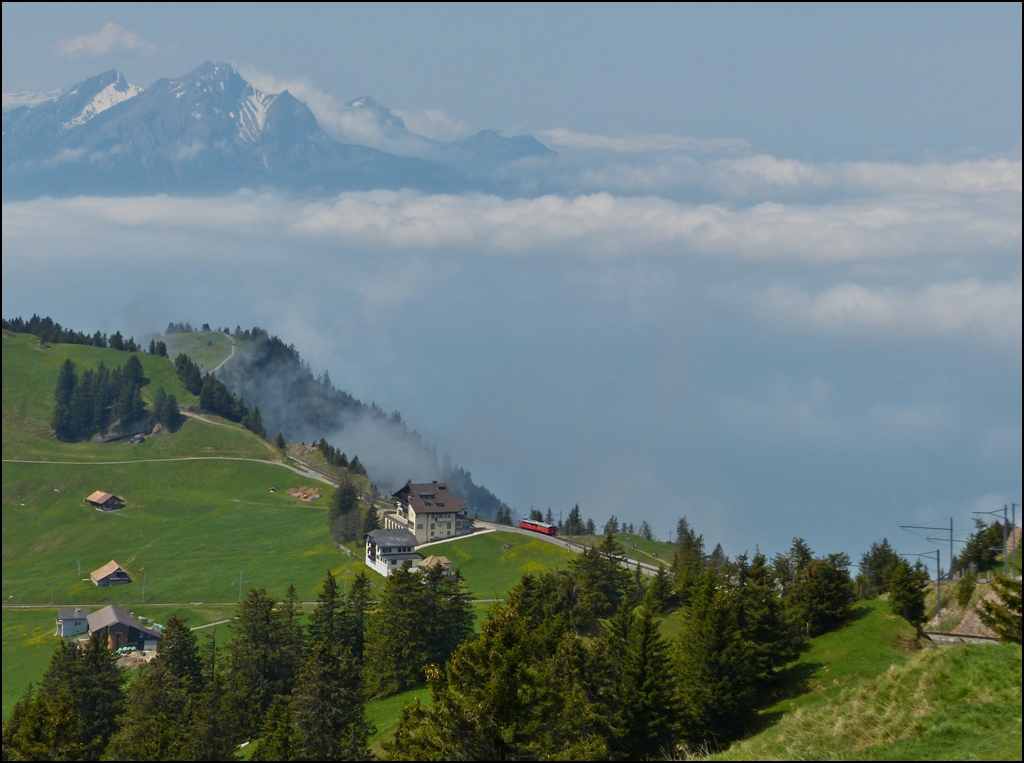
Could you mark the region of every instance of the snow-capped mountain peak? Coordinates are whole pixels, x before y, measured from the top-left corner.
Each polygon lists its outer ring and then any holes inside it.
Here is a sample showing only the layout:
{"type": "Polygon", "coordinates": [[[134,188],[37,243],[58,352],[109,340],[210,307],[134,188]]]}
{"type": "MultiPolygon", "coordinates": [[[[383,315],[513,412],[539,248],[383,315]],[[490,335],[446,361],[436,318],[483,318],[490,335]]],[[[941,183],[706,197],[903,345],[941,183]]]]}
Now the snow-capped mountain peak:
{"type": "MultiPolygon", "coordinates": [[[[63,122],[62,130],[66,131],[83,124],[110,108],[141,93],[144,88],[128,83],[121,74],[117,71],[116,79],[105,86],[87,102],[77,116],[63,122]]],[[[68,96],[78,95],[78,89],[69,92],[68,96]]]]}
{"type": "Polygon", "coordinates": [[[264,93],[249,86],[249,94],[242,102],[236,117],[239,129],[239,134],[242,140],[251,143],[258,141],[263,131],[266,121],[267,111],[271,103],[276,99],[277,95],[264,93]]]}

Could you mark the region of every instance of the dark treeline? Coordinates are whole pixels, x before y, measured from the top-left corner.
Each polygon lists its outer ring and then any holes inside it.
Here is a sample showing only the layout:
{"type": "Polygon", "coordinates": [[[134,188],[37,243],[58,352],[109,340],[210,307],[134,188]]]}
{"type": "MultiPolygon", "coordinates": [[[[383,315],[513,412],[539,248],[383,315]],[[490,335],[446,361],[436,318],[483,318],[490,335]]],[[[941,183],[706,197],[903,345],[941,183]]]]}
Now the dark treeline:
{"type": "Polygon", "coordinates": [[[2,328],[17,333],[27,333],[37,336],[42,342],[76,344],[115,349],[120,351],[137,352],[142,349],[132,337],[126,340],[119,331],[109,337],[98,331],[91,335],[63,327],[48,316],[44,318],[34,314],[27,322],[20,317],[2,320],[2,328]]]}
{"type": "Polygon", "coordinates": [[[141,388],[145,382],[142,365],[137,356],[131,355],[124,366],[109,369],[101,362],[96,369],[87,369],[79,376],[75,364],[69,359],[65,360],[59,372],[54,395],[55,404],[51,423],[57,438],[64,441],[75,441],[87,439],[116,423],[127,426],[142,419],[145,414],[145,408],[141,395],[141,388]]]}
{"type": "Polygon", "coordinates": [[[447,665],[426,671],[433,698],[430,706],[407,705],[393,739],[385,743],[385,753],[397,759],[463,760],[671,758],[688,750],[715,749],[753,729],[757,708],[770,700],[778,672],[808,638],[845,623],[854,599],[846,555],[815,556],[805,542],[796,538],[790,551],[771,560],[760,553],[731,560],[704,553],[703,540],[683,520],[681,540],[671,568],[649,579],[622,567],[623,551],[609,532],[598,546],[573,557],[566,569],[525,576],[504,602],[490,610],[479,637],[465,641],[447,665]],[[666,608],[684,609],[682,632],[669,642],[660,635],[656,619],[666,608]]]}
{"type": "Polygon", "coordinates": [[[266,429],[258,406],[251,411],[246,407],[242,398],[233,395],[222,381],[212,374],[203,375],[198,365],[183,353],[179,353],[174,361],[176,374],[188,391],[199,396],[201,409],[238,423],[261,437],[266,437],[266,429]]]}
{"type": "Polygon", "coordinates": [[[140,669],[132,682],[116,665],[116,656],[93,636],[82,649],[69,642],[58,647],[38,688],[31,687],[15,706],[3,728],[3,760],[233,760],[238,744],[256,739],[253,760],[337,760],[370,758],[368,739],[374,731],[365,714],[365,699],[423,683],[429,664],[444,664],[472,631],[472,611],[460,576],[447,577],[440,567],[424,573],[401,569],[391,577],[371,611],[370,584],[365,574],[358,576],[345,596],[329,572],[304,628],[293,587],[282,602],[273,601],[262,589],[249,591],[230,626],[233,639],[219,648],[213,633],[202,645],[183,619],[170,616],[155,660],[140,669]]]}
{"type": "MultiPolygon", "coordinates": [[[[416,454],[417,466],[405,469],[398,482],[368,459],[365,464],[371,480],[385,488],[396,488],[414,471],[426,470],[448,484],[452,491],[464,499],[471,514],[489,518],[506,506],[491,492],[473,481],[471,473],[458,465],[447,454],[439,458],[436,448],[428,445],[417,431],[409,429],[398,412],[388,414],[374,403],[367,405],[345,392],[334,387],[328,373],[316,376],[294,347],[258,327],[244,330],[237,326],[233,331],[222,330],[246,345],[217,374],[235,395],[260,407],[266,429],[279,432],[287,442],[313,442],[336,435],[354,423],[369,421],[396,444],[416,454]]],[[[393,454],[399,449],[392,447],[387,450],[393,454]]]]}
{"type": "Polygon", "coordinates": [[[357,454],[350,462],[346,454],[329,443],[323,438],[322,438],[314,445],[322,454],[329,465],[347,470],[351,474],[355,474],[367,476],[366,470],[359,460],[357,454]]]}
{"type": "MultiPolygon", "coordinates": [[[[69,359],[65,360],[59,372],[54,395],[55,402],[51,424],[58,439],[69,442],[85,440],[100,432],[104,432],[115,426],[125,429],[147,416],[141,392],[148,380],[144,377],[142,363],[136,355],[131,355],[125,365],[109,370],[101,361],[96,369],[87,369],[79,376],[75,364],[69,359]]],[[[161,387],[155,395],[152,413],[155,419],[174,431],[180,426],[182,419],[175,395],[167,395],[161,387]]]]}

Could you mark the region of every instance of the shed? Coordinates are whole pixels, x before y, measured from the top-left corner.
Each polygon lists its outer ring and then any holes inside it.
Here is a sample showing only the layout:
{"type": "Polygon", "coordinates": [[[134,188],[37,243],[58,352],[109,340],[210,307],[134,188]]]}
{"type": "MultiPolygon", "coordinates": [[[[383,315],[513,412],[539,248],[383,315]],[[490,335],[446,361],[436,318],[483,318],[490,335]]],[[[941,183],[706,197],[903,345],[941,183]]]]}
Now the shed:
{"type": "Polygon", "coordinates": [[[124,504],[124,500],[113,494],[96,490],[86,498],[86,502],[99,510],[108,511],[123,508],[124,504]]]}
{"type": "Polygon", "coordinates": [[[126,570],[115,561],[112,560],[102,567],[90,573],[91,580],[97,587],[106,587],[112,585],[125,584],[133,582],[126,570]]]}
{"type": "Polygon", "coordinates": [[[440,566],[446,576],[451,576],[451,560],[444,556],[435,556],[431,555],[424,559],[416,568],[420,570],[425,571],[435,566],[440,566]]]}
{"type": "Polygon", "coordinates": [[[128,646],[132,646],[141,651],[151,651],[156,650],[162,635],[159,630],[145,627],[135,617],[133,613],[129,613],[113,605],[110,605],[87,616],[89,633],[98,635],[101,639],[105,639],[109,648],[113,650],[128,646]]]}
{"type": "Polygon", "coordinates": [[[61,609],[57,611],[56,627],[56,631],[55,635],[64,638],[88,632],[88,625],[87,618],[90,610],[78,608],[74,609],[61,609]]]}

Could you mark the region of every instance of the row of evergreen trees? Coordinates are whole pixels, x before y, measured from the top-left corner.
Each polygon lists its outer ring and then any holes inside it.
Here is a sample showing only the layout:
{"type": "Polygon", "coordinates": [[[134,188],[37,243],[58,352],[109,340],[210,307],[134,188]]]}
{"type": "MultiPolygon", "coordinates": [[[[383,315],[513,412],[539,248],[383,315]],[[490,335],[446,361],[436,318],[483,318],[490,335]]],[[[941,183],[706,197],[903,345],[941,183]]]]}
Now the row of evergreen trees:
{"type": "Polygon", "coordinates": [[[85,440],[119,422],[124,427],[141,419],[146,413],[140,390],[146,382],[141,362],[136,355],[131,355],[125,364],[110,370],[101,362],[96,369],[87,369],[79,376],[75,364],[66,358],[59,371],[54,396],[55,403],[51,423],[57,438],[64,441],[85,440]]]}
{"type": "Polygon", "coordinates": [[[142,348],[135,342],[134,337],[125,339],[121,333],[117,332],[110,336],[98,331],[91,335],[63,327],[48,316],[44,318],[34,314],[28,321],[20,317],[2,320],[2,328],[17,333],[27,333],[37,336],[41,342],[75,344],[99,347],[109,347],[116,350],[130,352],[138,352],[142,348]]]}
{"type": "Polygon", "coordinates": [[[364,510],[360,505],[357,488],[351,479],[345,479],[333,494],[328,510],[328,529],[335,542],[339,543],[364,540],[368,533],[379,528],[379,517],[371,502],[364,510]]]}
{"type": "Polygon", "coordinates": [[[305,627],[293,587],[282,602],[275,602],[262,590],[251,590],[238,609],[227,645],[218,648],[213,636],[201,645],[184,620],[174,615],[169,618],[155,660],[140,669],[130,684],[116,665],[116,656],[95,636],[81,650],[72,641],[59,645],[38,689],[32,686],[15,706],[3,728],[3,760],[233,760],[238,744],[256,739],[254,760],[331,760],[369,758],[368,740],[374,731],[365,714],[365,698],[423,683],[427,664],[444,664],[472,631],[472,610],[460,576],[447,577],[439,567],[423,574],[404,569],[391,577],[373,610],[366,574],[358,576],[346,596],[329,572],[305,627]]]}
{"type": "Polygon", "coordinates": [[[367,476],[366,470],[356,454],[350,462],[346,454],[331,444],[327,442],[325,438],[322,438],[314,445],[322,454],[329,465],[348,470],[348,474],[354,474],[367,476]]]}
{"type": "MultiPolygon", "coordinates": [[[[546,513],[531,507],[529,514],[529,519],[556,525],[561,535],[576,536],[586,535],[593,536],[597,534],[597,526],[592,518],[583,518],[579,505],[575,504],[564,519],[555,517],[551,507],[547,509],[546,513]]],[[[603,528],[603,534],[616,534],[621,533],[638,536],[650,541],[656,540],[652,529],[646,520],[642,521],[639,529],[635,529],[633,523],[620,523],[614,513],[606,522],[603,528]]],[[[497,523],[510,525],[514,524],[511,508],[503,505],[499,510],[496,519],[497,523]]]]}
{"type": "Polygon", "coordinates": [[[261,437],[266,437],[267,432],[258,406],[251,411],[245,405],[242,399],[232,394],[223,382],[211,373],[203,375],[198,365],[189,356],[179,352],[174,361],[176,374],[188,391],[199,396],[201,409],[238,423],[261,437]]]}

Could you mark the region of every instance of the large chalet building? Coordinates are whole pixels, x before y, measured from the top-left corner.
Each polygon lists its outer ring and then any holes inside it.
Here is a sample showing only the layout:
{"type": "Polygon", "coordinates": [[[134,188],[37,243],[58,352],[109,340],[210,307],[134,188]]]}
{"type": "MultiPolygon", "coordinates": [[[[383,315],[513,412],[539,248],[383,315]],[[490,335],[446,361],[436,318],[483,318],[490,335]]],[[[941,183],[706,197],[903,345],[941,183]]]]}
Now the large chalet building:
{"type": "Polygon", "coordinates": [[[472,533],[472,520],[467,517],[465,502],[451,492],[445,483],[435,481],[431,483],[409,483],[393,494],[396,504],[396,511],[384,515],[384,529],[405,530],[415,536],[417,545],[472,533]]]}

